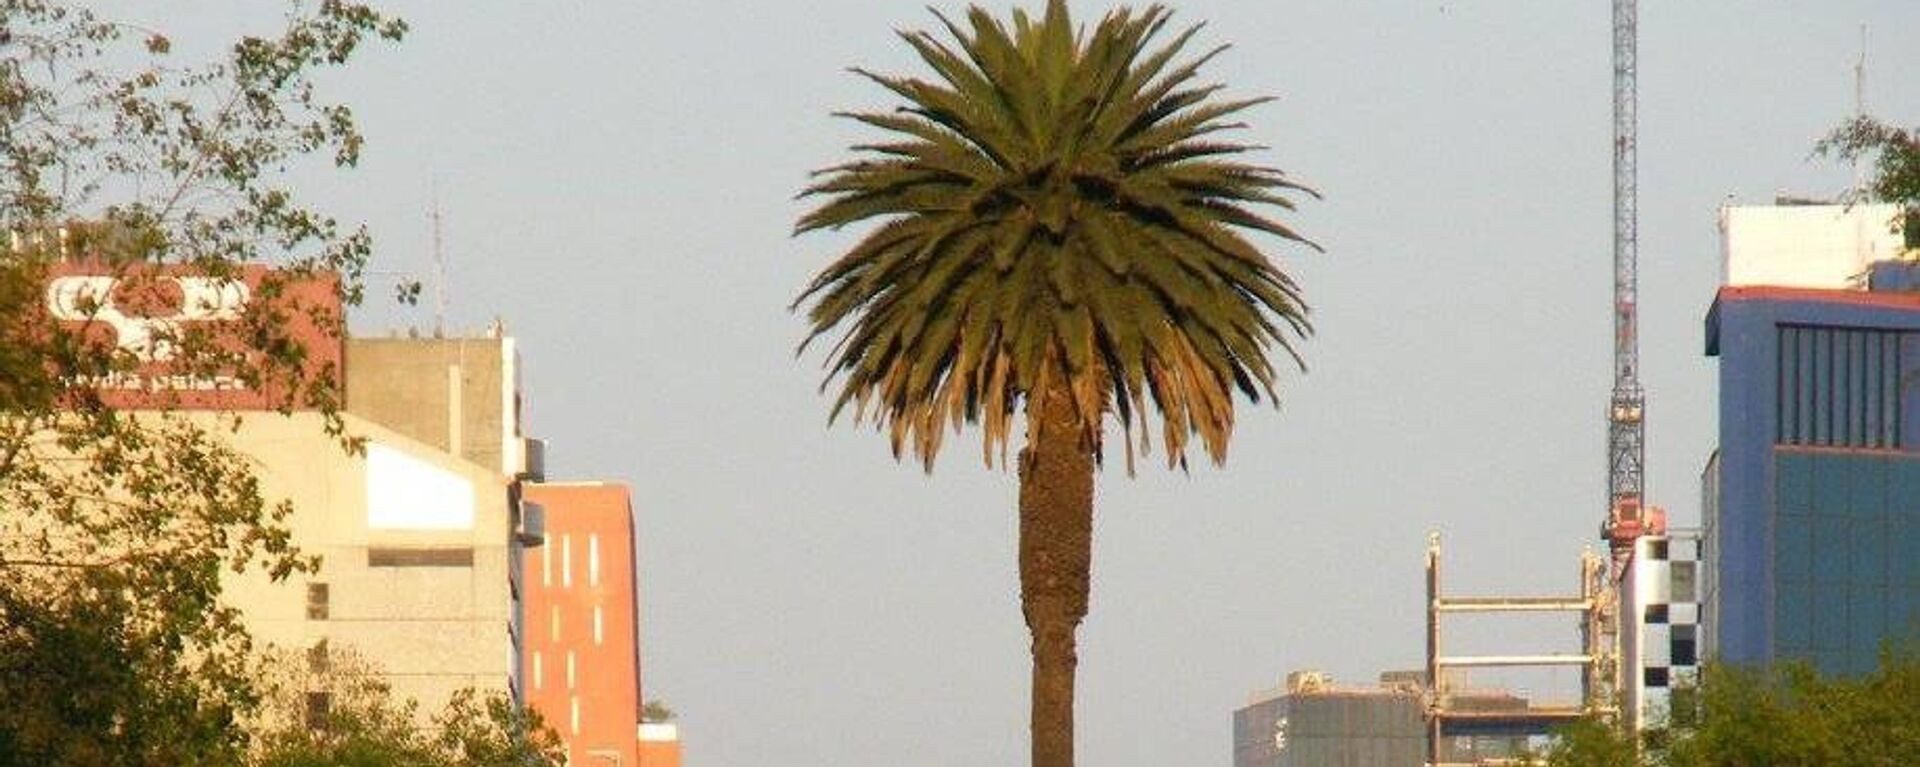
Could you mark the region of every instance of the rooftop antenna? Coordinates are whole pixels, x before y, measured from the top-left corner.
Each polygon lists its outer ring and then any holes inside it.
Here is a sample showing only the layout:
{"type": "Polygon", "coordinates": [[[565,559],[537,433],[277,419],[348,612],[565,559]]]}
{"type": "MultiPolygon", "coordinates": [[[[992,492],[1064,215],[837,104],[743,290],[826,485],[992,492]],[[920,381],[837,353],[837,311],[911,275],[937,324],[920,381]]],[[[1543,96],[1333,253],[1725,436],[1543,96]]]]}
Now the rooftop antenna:
{"type": "MultiPolygon", "coordinates": [[[[1868,27],[1863,23],[1860,27],[1860,48],[1854,71],[1855,82],[1854,105],[1854,116],[1857,121],[1867,117],[1866,101],[1866,75],[1868,40],[1868,27]]],[[[1852,163],[1854,175],[1854,195],[1864,200],[1866,193],[1866,184],[1864,170],[1859,158],[1856,154],[1852,163]]]]}
{"type": "Polygon", "coordinates": [[[446,290],[446,263],[443,244],[443,218],[437,190],[437,178],[431,182],[431,209],[429,215],[432,231],[433,286],[434,308],[434,338],[444,338],[447,301],[446,290]]]}

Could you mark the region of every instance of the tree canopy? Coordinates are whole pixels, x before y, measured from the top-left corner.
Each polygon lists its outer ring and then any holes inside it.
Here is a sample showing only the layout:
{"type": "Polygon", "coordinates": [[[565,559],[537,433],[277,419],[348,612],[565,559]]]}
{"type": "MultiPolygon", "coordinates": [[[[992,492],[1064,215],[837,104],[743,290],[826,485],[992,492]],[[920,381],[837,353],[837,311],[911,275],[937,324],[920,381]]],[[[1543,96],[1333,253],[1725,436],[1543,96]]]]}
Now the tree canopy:
{"type": "Polygon", "coordinates": [[[1875,201],[1897,204],[1903,208],[1903,219],[1888,224],[1904,227],[1907,247],[1920,249],[1920,131],[1904,129],[1870,116],[1862,115],[1841,124],[1815,145],[1816,154],[1848,162],[1870,162],[1873,172],[1862,189],[1853,190],[1857,201],[1875,201]]]}
{"type": "Polygon", "coordinates": [[[1075,28],[1064,3],[1055,0],[1038,19],[1016,9],[1009,24],[974,6],[961,23],[935,13],[951,42],[929,32],[905,31],[900,36],[934,72],[931,79],[855,71],[902,99],[897,109],[840,115],[878,129],[885,137],[854,147],[858,159],[824,169],[804,194],[822,201],[797,223],[798,233],[872,222],[874,229],[806,286],[796,305],[807,305],[811,339],[843,329],[828,366],[841,383],[833,410],[888,430],[896,457],[910,449],[930,467],[949,426],[979,422],[987,463],[1006,453],[1017,408],[1052,381],[1070,393],[1083,437],[1097,450],[1109,412],[1129,431],[1153,402],[1170,464],[1183,464],[1189,438],[1197,436],[1214,462],[1224,460],[1233,423],[1232,394],[1278,399],[1271,347],[1298,363],[1294,342],[1310,329],[1299,287],[1244,233],[1262,233],[1299,244],[1307,241],[1264,209],[1291,210],[1295,194],[1313,194],[1281,171],[1238,159],[1263,147],[1220,137],[1244,126],[1236,117],[1268,98],[1222,98],[1223,86],[1198,80],[1200,69],[1226,46],[1182,58],[1200,27],[1168,34],[1171,13],[1163,6],[1114,10],[1089,29],[1075,28]]]}
{"type": "Polygon", "coordinates": [[[1908,647],[1885,650],[1877,670],[1859,677],[1824,677],[1804,663],[1784,663],[1770,671],[1710,664],[1698,688],[1676,696],[1669,726],[1649,732],[1638,744],[1632,736],[1598,723],[1582,723],[1571,730],[1546,754],[1546,763],[1555,767],[1743,767],[1751,764],[1778,767],[1824,767],[1828,765],[1920,765],[1920,652],[1908,647]]]}
{"type": "Polygon", "coordinates": [[[294,331],[304,322],[337,339],[341,317],[301,298],[294,284],[320,279],[340,304],[359,300],[359,275],[371,247],[367,233],[306,206],[292,189],[287,170],[313,157],[345,169],[357,161],[363,142],[348,108],[321,97],[319,71],[348,64],[368,40],[399,40],[406,25],[359,2],[290,3],[279,28],[236,40],[209,60],[181,60],[163,31],[107,19],[80,3],[57,0],[0,0],[0,342],[0,763],[233,765],[245,758],[247,735],[234,725],[261,702],[246,660],[252,647],[234,612],[220,603],[220,573],[258,567],[279,578],[317,565],[290,545],[286,505],[263,498],[252,462],[227,446],[220,433],[237,423],[232,414],[176,412],[177,400],[157,392],[138,414],[117,407],[104,383],[163,359],[180,375],[220,374],[272,396],[271,407],[318,410],[339,435],[339,380],[309,364],[315,350],[294,331]],[[215,332],[197,323],[142,322],[151,337],[126,339],[108,306],[183,270],[226,285],[241,279],[247,264],[271,264],[231,329],[215,332]],[[53,321],[48,279],[76,267],[113,281],[114,299],[95,293],[69,297],[80,322],[53,321]]]}

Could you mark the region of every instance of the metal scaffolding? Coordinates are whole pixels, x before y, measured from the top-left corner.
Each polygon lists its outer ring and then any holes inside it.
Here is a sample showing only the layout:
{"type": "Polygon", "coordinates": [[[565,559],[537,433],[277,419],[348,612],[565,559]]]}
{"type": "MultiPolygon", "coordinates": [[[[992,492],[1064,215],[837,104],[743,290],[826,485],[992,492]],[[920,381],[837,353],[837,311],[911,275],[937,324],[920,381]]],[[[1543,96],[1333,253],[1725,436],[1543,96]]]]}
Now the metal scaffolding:
{"type": "Polygon", "coordinates": [[[1426,686],[1427,760],[1428,767],[1450,767],[1441,760],[1444,738],[1459,735],[1533,736],[1546,734],[1554,727],[1589,715],[1612,713],[1617,662],[1608,640],[1615,628],[1611,623],[1613,594],[1605,558],[1588,551],[1580,559],[1579,592],[1573,596],[1441,596],[1440,534],[1430,533],[1426,561],[1427,620],[1426,686]],[[1500,655],[1442,655],[1442,615],[1483,613],[1568,612],[1579,614],[1579,652],[1500,655]],[[1485,667],[1558,667],[1576,666],[1582,669],[1581,699],[1576,705],[1534,705],[1512,710],[1466,710],[1455,707],[1446,672],[1450,669],[1485,667]]]}

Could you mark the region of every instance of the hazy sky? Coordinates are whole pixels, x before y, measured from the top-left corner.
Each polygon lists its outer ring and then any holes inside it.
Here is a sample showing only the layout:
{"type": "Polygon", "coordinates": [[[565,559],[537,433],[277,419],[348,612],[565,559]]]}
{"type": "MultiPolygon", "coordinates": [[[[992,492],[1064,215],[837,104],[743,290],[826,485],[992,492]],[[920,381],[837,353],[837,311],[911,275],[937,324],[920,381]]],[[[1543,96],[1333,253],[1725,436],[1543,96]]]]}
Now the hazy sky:
{"type": "MultiPolygon", "coordinates": [[[[679,710],[689,766],[1024,764],[1028,657],[1014,579],[1014,476],[984,469],[963,440],[928,477],[867,430],[826,428],[818,356],[792,357],[803,325],[785,309],[800,284],[857,234],[788,238],[807,170],[838,161],[863,133],[828,112],[891,103],[844,67],[920,72],[890,29],[932,25],[922,2],[394,2],[415,31],[327,84],[355,106],[370,140],[362,170],[308,187],[341,218],[369,221],[378,240],[377,270],[428,271],[428,200],[435,179],[445,213],[453,326],[477,330],[497,315],[523,343],[532,430],[551,440],[551,474],[629,482],[640,527],[645,692],[679,710]]],[[[1325,191],[1294,220],[1329,252],[1272,251],[1304,284],[1319,332],[1305,348],[1312,371],[1288,379],[1283,407],[1245,411],[1225,470],[1107,472],[1098,483],[1094,605],[1081,634],[1079,740],[1083,765],[1229,764],[1231,711],[1294,668],[1321,668],[1352,682],[1421,662],[1421,558],[1428,529],[1448,535],[1449,584],[1482,591],[1565,591],[1604,510],[1603,402],[1610,385],[1610,15],[1608,2],[1195,0],[1178,4],[1178,21],[1209,23],[1199,42],[1236,46],[1207,71],[1237,95],[1275,94],[1244,138],[1274,147],[1263,158],[1325,191]]],[[[1898,79],[1920,70],[1920,4],[1907,0],[1642,1],[1640,50],[1643,376],[1649,392],[1649,491],[1684,524],[1698,519],[1698,473],[1715,440],[1714,365],[1702,355],[1701,321],[1719,277],[1715,209],[1726,197],[1765,202],[1778,190],[1825,196],[1845,187],[1847,170],[1807,159],[1813,141],[1850,111],[1861,24],[1870,27],[1869,109],[1902,123],[1920,123],[1920,89],[1898,79]]],[[[220,3],[181,3],[196,16],[153,20],[184,35],[231,25],[220,3]]],[[[361,333],[432,320],[377,301],[354,322],[361,333]]],[[[1570,622],[1512,632],[1572,641],[1570,622]]],[[[1107,6],[1075,1],[1083,19],[1107,6]]]]}

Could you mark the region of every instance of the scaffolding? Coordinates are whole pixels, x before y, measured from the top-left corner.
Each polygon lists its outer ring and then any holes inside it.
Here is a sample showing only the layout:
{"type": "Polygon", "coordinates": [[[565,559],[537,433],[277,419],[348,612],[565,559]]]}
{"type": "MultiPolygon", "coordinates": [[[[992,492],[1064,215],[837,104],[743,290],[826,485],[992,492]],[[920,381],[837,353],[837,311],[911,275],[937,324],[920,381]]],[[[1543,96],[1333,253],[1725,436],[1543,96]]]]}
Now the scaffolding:
{"type": "Polygon", "coordinates": [[[1460,736],[1530,737],[1548,734],[1553,728],[1590,715],[1612,715],[1618,658],[1612,653],[1612,600],[1617,591],[1609,587],[1606,559],[1589,551],[1581,555],[1578,594],[1570,596],[1441,596],[1440,534],[1430,532],[1426,561],[1427,623],[1426,679],[1427,766],[1454,767],[1441,759],[1444,738],[1460,736]],[[1442,616],[1456,614],[1532,613],[1536,612],[1567,612],[1579,615],[1579,652],[1496,655],[1443,655],[1442,616]],[[1570,705],[1538,705],[1530,701],[1525,707],[1505,710],[1471,710],[1457,705],[1447,671],[1457,669],[1497,667],[1571,667],[1581,668],[1580,701],[1570,705]]]}

